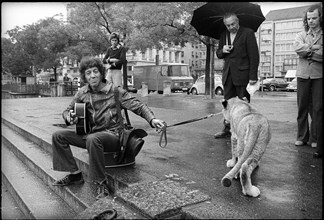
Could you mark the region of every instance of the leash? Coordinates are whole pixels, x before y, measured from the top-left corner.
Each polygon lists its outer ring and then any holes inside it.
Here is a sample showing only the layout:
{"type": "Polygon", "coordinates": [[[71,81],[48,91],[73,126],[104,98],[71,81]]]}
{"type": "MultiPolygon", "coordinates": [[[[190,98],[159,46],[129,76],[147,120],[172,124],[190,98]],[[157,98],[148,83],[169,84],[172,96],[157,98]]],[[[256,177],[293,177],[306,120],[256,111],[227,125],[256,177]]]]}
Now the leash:
{"type": "Polygon", "coordinates": [[[210,114],[209,115],[199,118],[192,119],[177,123],[171,125],[165,126],[161,129],[156,131],[158,131],[158,133],[161,133],[159,144],[159,145],[161,148],[165,148],[167,145],[167,134],[166,130],[167,128],[176,126],[185,124],[190,123],[201,120],[209,118],[217,115],[222,114],[222,112],[218,112],[220,113],[210,114]],[[162,140],[164,136],[164,139],[165,143],[162,147],[162,140]]]}

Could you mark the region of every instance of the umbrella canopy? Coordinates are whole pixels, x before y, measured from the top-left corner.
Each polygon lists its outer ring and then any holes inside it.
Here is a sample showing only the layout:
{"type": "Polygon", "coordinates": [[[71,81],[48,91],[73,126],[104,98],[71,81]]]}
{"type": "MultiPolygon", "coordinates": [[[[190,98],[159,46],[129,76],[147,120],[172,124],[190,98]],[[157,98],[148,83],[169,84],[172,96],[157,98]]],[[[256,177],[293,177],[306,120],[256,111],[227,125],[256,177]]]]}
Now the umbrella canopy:
{"type": "Polygon", "coordinates": [[[259,5],[247,2],[208,2],[208,3],[195,10],[194,9],[193,17],[190,24],[196,29],[199,35],[203,35],[219,39],[222,32],[226,30],[226,28],[223,22],[223,16],[227,13],[235,13],[239,19],[239,25],[253,29],[255,33],[261,24],[265,19],[262,13],[261,9],[259,5]]]}

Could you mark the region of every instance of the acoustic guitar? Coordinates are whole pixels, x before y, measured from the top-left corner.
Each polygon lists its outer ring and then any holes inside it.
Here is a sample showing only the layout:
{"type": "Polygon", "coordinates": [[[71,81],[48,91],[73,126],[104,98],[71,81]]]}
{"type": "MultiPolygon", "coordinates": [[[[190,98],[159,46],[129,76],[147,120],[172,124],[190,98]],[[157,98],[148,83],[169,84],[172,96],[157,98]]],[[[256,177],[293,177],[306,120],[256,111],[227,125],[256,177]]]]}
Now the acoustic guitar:
{"type": "Polygon", "coordinates": [[[77,118],[78,116],[78,121],[76,125],[76,133],[80,135],[84,135],[89,133],[90,131],[90,125],[87,117],[86,104],[87,103],[75,103],[74,113],[75,111],[77,118]]]}

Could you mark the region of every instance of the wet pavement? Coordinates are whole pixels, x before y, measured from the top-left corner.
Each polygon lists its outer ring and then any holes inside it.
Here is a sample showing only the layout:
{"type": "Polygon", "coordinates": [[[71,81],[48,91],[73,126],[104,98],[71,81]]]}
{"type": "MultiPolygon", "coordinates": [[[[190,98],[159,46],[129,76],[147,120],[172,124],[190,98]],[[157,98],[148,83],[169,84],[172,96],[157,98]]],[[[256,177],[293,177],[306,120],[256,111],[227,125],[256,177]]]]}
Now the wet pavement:
{"type": "MultiPolygon", "coordinates": [[[[210,205],[217,207],[218,216],[230,217],[229,212],[239,213],[245,218],[281,218],[322,219],[322,159],[313,159],[312,155],[315,150],[309,146],[295,147],[294,142],[296,137],[297,127],[296,120],[297,116],[296,93],[292,92],[258,92],[252,99],[252,104],[269,119],[272,130],[272,138],[259,166],[252,176],[252,182],[260,188],[262,194],[257,198],[246,197],[242,194],[239,180],[234,180],[231,187],[226,188],[221,185],[221,179],[229,171],[225,163],[230,157],[230,139],[214,139],[213,134],[222,129],[222,116],[220,115],[188,124],[167,128],[167,135],[168,144],[165,149],[159,146],[160,135],[139,117],[130,112],[130,116],[133,126],[145,129],[149,135],[144,138],[145,142],[144,147],[136,159],[136,168],[160,178],[165,178],[180,182],[192,188],[197,189],[211,197],[210,205]]],[[[157,117],[166,121],[169,125],[183,121],[201,117],[221,111],[221,95],[211,99],[207,96],[194,96],[180,93],[167,96],[152,94],[138,98],[151,107],[157,117]]],[[[61,113],[70,102],[71,97],[56,97],[54,98],[37,98],[2,100],[2,114],[17,114],[17,119],[40,127],[50,134],[60,128],[52,125],[56,123],[62,123],[61,113]]],[[[208,210],[200,212],[200,217],[208,217],[208,210]]]]}

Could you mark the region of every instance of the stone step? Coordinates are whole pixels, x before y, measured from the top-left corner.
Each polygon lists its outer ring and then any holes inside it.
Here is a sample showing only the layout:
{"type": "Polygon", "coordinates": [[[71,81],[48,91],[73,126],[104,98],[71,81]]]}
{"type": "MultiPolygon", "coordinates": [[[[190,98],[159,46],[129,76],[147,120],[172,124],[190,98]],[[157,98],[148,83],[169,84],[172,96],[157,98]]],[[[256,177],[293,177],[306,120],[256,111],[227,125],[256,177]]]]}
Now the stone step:
{"type": "MultiPolygon", "coordinates": [[[[14,131],[6,125],[2,124],[2,144],[6,146],[15,156],[31,170],[35,173],[32,174],[35,175],[45,183],[53,192],[61,197],[77,213],[86,213],[87,217],[91,217],[90,214],[93,215],[101,211],[96,204],[95,196],[96,196],[93,186],[88,179],[87,175],[84,175],[85,184],[79,185],[75,185],[62,187],[54,186],[52,185],[53,181],[65,175],[64,173],[55,171],[52,168],[52,157],[50,153],[46,151],[36,144],[23,137],[18,133],[14,131]]],[[[104,200],[106,207],[112,207],[118,210],[119,216],[123,216],[129,219],[143,219],[144,217],[126,206],[121,202],[115,201],[115,198],[107,196],[104,200]]],[[[9,185],[10,180],[6,181],[9,185]]],[[[2,162],[6,164],[6,161],[2,162]]]]}
{"type": "Polygon", "coordinates": [[[23,213],[15,200],[4,183],[2,181],[1,183],[1,219],[25,219],[27,218],[23,213]]]}
{"type": "MultiPolygon", "coordinates": [[[[135,163],[135,166],[129,166],[114,168],[106,168],[106,175],[111,185],[109,186],[116,191],[121,188],[123,188],[138,184],[139,183],[158,180],[157,178],[137,168],[135,163]]],[[[20,122],[16,121],[11,118],[2,119],[2,124],[6,125],[11,129],[27,139],[40,147],[45,151],[46,151],[52,156],[51,135],[31,125],[27,125],[20,122]]],[[[77,147],[71,146],[71,150],[78,166],[83,173],[87,175],[89,166],[89,158],[87,150],[77,147]]]]}
{"type": "MultiPolygon", "coordinates": [[[[109,197],[104,198],[105,202],[99,201],[104,203],[104,206],[96,206],[95,199],[86,175],[84,175],[86,183],[80,187],[75,186],[63,187],[54,187],[51,185],[54,180],[62,177],[61,172],[52,171],[52,159],[50,134],[39,128],[34,129],[33,125],[27,125],[21,122],[17,122],[12,118],[7,119],[2,118],[3,130],[3,138],[18,156],[23,161],[30,165],[43,180],[47,184],[71,206],[77,210],[83,218],[89,219],[95,213],[107,207],[125,207],[117,211],[131,220],[136,215],[142,216],[137,218],[185,218],[186,214],[185,207],[190,207],[195,204],[210,200],[210,197],[196,190],[192,190],[187,187],[151,175],[142,170],[140,166],[132,166],[106,169],[106,175],[110,183],[110,187],[114,189],[115,193],[113,198],[109,197]],[[28,146],[28,150],[24,147],[15,147],[20,145],[18,140],[26,142],[21,146],[28,146]],[[163,195],[158,199],[153,199],[157,195],[163,195]],[[37,154],[39,154],[44,158],[39,160],[37,154]],[[190,199],[186,198],[189,192],[190,199]],[[138,193],[139,190],[145,194],[138,193]],[[44,164],[40,166],[34,164],[44,164]]],[[[78,164],[84,174],[88,174],[88,154],[86,150],[71,146],[71,149],[78,164]]]]}
{"type": "Polygon", "coordinates": [[[90,184],[87,180],[87,176],[84,174],[85,182],[82,186],[83,187],[74,185],[66,187],[61,187],[53,186],[52,184],[55,180],[63,177],[68,173],[54,171],[52,168],[52,158],[51,154],[44,150],[34,143],[21,136],[6,126],[2,125],[2,140],[17,157],[21,161],[41,179],[47,185],[57,194],[64,198],[67,203],[77,212],[83,211],[84,209],[88,207],[95,202],[95,196],[90,184]]]}
{"type": "Polygon", "coordinates": [[[24,165],[8,148],[6,144],[2,143],[2,180],[26,217],[28,218],[41,219],[71,219],[77,214],[71,207],[46,185],[43,181],[33,174],[33,172],[24,165]]]}

